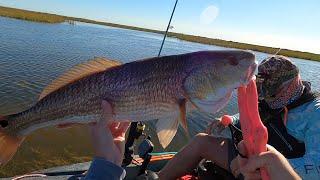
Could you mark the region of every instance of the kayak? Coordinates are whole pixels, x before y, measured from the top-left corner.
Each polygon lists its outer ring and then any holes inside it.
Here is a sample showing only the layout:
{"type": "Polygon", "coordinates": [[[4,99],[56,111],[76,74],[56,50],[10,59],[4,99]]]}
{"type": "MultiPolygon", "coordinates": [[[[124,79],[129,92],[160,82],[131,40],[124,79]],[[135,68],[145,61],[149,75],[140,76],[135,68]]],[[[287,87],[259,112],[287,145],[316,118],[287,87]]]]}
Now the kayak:
{"type": "MultiPolygon", "coordinates": [[[[84,177],[85,172],[89,169],[91,162],[83,162],[85,163],[80,163],[69,165],[50,168],[33,172],[25,175],[17,176],[9,178],[4,179],[14,179],[18,180],[19,179],[23,180],[38,179],[51,179],[55,180],[64,179],[76,179],[84,177]]],[[[151,171],[156,172],[160,171],[165,165],[177,152],[164,152],[162,153],[149,153],[152,157],[146,169],[151,171]]],[[[135,155],[132,161],[129,165],[125,167],[126,173],[126,180],[134,179],[138,176],[141,166],[144,160],[137,155],[135,155]]]]}

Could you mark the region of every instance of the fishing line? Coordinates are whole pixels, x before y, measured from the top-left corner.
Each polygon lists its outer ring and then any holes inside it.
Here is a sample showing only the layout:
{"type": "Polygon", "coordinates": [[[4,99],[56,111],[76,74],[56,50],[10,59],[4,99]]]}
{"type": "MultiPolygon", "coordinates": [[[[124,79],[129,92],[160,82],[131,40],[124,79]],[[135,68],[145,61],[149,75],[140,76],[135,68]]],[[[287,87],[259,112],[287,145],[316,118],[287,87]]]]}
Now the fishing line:
{"type": "Polygon", "coordinates": [[[279,54],[279,52],[283,49],[279,48],[274,54],[270,54],[265,57],[267,58],[263,58],[263,56],[260,60],[260,58],[256,60],[261,61],[265,59],[270,58],[279,54]]]}
{"type": "Polygon", "coordinates": [[[176,0],[173,10],[171,14],[171,16],[169,22],[167,26],[167,29],[166,29],[164,37],[159,51],[158,56],[159,57],[160,57],[163,46],[167,35],[168,31],[170,27],[171,21],[175,11],[177,3],[178,3],[178,0],[176,0]]]}
{"type": "Polygon", "coordinates": [[[282,49],[280,47],[279,50],[272,56],[276,56],[282,49]]]}

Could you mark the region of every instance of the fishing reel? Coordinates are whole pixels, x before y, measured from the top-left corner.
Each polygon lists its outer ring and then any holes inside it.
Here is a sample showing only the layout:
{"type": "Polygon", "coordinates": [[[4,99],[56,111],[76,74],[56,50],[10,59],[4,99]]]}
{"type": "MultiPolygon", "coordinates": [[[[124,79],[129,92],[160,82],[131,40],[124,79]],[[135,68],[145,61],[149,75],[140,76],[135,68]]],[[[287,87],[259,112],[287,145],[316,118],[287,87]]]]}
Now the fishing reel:
{"type": "Polygon", "coordinates": [[[151,139],[149,135],[147,138],[145,138],[139,146],[138,149],[139,157],[143,159],[143,162],[141,166],[140,167],[138,175],[135,179],[136,180],[157,180],[159,179],[158,175],[154,172],[150,170],[147,170],[147,167],[151,160],[152,156],[150,153],[153,151],[154,147],[153,142],[152,144],[151,139]]]}
{"type": "Polygon", "coordinates": [[[144,160],[141,166],[140,165],[140,170],[138,175],[145,174],[146,172],[147,167],[150,162],[152,155],[149,154],[153,151],[154,147],[153,143],[151,142],[151,138],[149,135],[147,138],[143,140],[143,142],[139,145],[138,149],[139,157],[143,159],[144,160]]]}
{"type": "Polygon", "coordinates": [[[141,135],[143,135],[143,132],[145,128],[145,124],[141,122],[134,122],[132,123],[131,123],[129,132],[128,137],[126,142],[125,147],[124,159],[122,163],[123,166],[127,166],[132,162],[134,155],[134,144],[135,140],[140,138],[141,135]]]}
{"type": "Polygon", "coordinates": [[[136,178],[134,179],[141,180],[153,180],[158,179],[158,178],[157,174],[151,171],[147,170],[147,167],[151,160],[152,156],[150,153],[153,151],[154,147],[150,136],[146,136],[143,132],[145,129],[145,124],[141,122],[133,122],[131,124],[126,144],[125,145],[125,150],[124,159],[122,165],[123,166],[128,166],[132,161],[134,157],[134,142],[142,136],[144,136],[145,137],[138,147],[138,153],[139,157],[144,160],[143,161],[139,166],[139,170],[136,178]]]}

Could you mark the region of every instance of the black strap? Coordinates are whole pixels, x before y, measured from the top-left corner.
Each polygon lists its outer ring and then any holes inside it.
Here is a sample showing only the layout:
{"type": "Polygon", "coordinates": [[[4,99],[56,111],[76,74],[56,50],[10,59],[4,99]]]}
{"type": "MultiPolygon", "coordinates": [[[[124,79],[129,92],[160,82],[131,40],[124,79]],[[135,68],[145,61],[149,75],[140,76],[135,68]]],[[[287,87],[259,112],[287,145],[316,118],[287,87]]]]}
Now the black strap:
{"type": "Polygon", "coordinates": [[[227,127],[229,127],[231,133],[232,141],[233,146],[232,146],[237,155],[239,155],[243,158],[247,158],[247,157],[239,152],[237,147],[238,143],[243,140],[242,131],[234,125],[232,124],[231,124],[227,127]]]}

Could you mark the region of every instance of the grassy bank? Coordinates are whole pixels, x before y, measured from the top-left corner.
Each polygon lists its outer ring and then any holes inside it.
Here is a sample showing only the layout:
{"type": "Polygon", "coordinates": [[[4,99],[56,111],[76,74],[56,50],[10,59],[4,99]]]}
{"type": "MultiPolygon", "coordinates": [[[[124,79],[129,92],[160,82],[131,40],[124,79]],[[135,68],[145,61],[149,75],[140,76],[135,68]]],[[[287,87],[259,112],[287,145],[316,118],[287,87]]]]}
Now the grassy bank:
{"type": "MultiPolygon", "coordinates": [[[[279,49],[279,48],[270,47],[251,44],[236,42],[217,39],[213,39],[204,37],[174,33],[170,34],[180,39],[188,41],[201,43],[206,44],[215,45],[225,47],[241,49],[247,49],[255,51],[267,53],[272,54],[276,53],[279,49]]],[[[320,62],[320,54],[311,53],[292,50],[286,49],[281,49],[278,54],[281,55],[309,60],[318,61],[320,62]]]]}
{"type": "Polygon", "coordinates": [[[11,8],[3,7],[0,6],[0,16],[8,17],[25,20],[32,21],[50,23],[60,23],[65,21],[65,18],[61,16],[45,13],[36,12],[23,10],[11,8]]]}
{"type": "MultiPolygon", "coordinates": [[[[142,31],[148,32],[159,33],[163,34],[165,32],[161,31],[155,30],[138,27],[131,26],[97,21],[81,18],[70,17],[66,16],[62,16],[53,14],[43,13],[30,11],[11,8],[3,7],[0,6],[0,16],[2,16],[32,21],[50,23],[59,23],[67,21],[78,21],[82,22],[102,25],[121,28],[142,31]]],[[[275,48],[251,44],[236,42],[210,38],[198,36],[182,34],[178,33],[169,33],[168,36],[175,37],[179,39],[194,42],[205,44],[214,45],[232,48],[242,49],[246,49],[273,54],[279,50],[279,48],[275,48]]],[[[320,61],[320,54],[311,53],[292,50],[287,49],[283,49],[277,54],[281,55],[316,61],[320,61]]]]}

